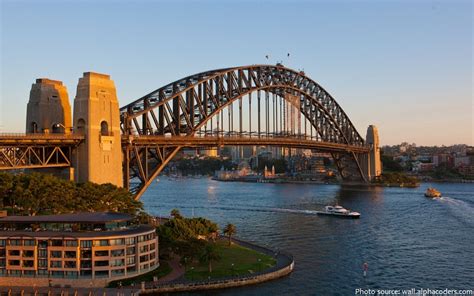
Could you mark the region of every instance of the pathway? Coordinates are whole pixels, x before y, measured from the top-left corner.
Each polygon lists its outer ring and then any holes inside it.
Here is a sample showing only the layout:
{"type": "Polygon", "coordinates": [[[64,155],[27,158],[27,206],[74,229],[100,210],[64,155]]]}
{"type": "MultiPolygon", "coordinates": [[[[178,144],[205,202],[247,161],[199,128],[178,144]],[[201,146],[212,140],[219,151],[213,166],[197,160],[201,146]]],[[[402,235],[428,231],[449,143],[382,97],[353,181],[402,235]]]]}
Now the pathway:
{"type": "Polygon", "coordinates": [[[156,283],[159,284],[170,282],[178,279],[184,276],[185,270],[183,266],[179,263],[180,258],[178,256],[174,255],[171,259],[166,262],[169,264],[172,269],[170,273],[163,277],[159,279],[156,283]]]}

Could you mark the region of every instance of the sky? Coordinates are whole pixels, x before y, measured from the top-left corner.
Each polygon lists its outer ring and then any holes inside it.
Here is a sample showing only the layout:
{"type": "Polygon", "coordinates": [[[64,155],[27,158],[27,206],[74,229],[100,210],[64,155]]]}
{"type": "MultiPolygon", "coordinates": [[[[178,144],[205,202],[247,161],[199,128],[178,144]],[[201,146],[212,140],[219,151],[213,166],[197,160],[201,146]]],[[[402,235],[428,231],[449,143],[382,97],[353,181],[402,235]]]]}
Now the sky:
{"type": "Polygon", "coordinates": [[[115,82],[120,105],[124,105],[170,82],[198,72],[232,66],[282,62],[289,68],[300,69],[326,89],[342,107],[360,133],[365,136],[367,125],[374,124],[378,127],[382,146],[407,142],[426,145],[474,144],[473,59],[473,4],[469,1],[396,0],[280,1],[54,1],[0,0],[1,19],[0,70],[0,132],[24,132],[29,91],[36,78],[44,77],[62,81],[67,86],[71,103],[75,96],[77,83],[83,72],[92,71],[109,74],[115,82]]]}

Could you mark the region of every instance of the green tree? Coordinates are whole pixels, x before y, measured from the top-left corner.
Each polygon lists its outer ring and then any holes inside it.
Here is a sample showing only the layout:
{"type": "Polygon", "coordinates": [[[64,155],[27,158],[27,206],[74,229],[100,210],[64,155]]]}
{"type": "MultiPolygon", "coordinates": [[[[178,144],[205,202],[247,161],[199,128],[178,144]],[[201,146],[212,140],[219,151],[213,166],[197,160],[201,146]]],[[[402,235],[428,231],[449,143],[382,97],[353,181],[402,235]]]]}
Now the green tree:
{"type": "Polygon", "coordinates": [[[182,219],[183,217],[178,209],[173,209],[170,214],[173,218],[178,219],[182,219]]]}
{"type": "Polygon", "coordinates": [[[34,173],[30,174],[8,174],[2,173],[0,176],[0,196],[3,207],[11,210],[14,214],[21,215],[31,215],[58,214],[85,211],[86,212],[104,211],[128,213],[133,215],[137,215],[143,212],[142,203],[133,199],[133,196],[126,189],[117,187],[111,184],[97,184],[89,183],[79,184],[47,174],[34,173]]]}
{"type": "Polygon", "coordinates": [[[221,258],[217,248],[215,244],[213,243],[208,243],[204,248],[200,256],[199,261],[204,264],[208,264],[208,272],[212,274],[212,262],[215,261],[219,261],[221,258]]]}
{"type": "Polygon", "coordinates": [[[228,223],[230,224],[227,224],[223,231],[224,234],[228,236],[228,241],[230,247],[231,244],[231,236],[235,234],[237,230],[235,226],[235,225],[228,223]]]}

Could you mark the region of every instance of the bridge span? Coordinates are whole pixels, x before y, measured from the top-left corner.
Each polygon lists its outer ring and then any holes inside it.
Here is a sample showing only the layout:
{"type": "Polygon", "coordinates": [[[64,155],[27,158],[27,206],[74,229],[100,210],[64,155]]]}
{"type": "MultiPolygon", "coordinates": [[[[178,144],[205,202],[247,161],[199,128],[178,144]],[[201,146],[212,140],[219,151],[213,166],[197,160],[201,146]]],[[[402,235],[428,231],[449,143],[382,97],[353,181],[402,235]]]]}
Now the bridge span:
{"type": "Polygon", "coordinates": [[[111,183],[128,188],[138,199],[171,159],[183,148],[234,146],[275,146],[294,149],[309,149],[331,153],[342,178],[367,181],[379,175],[381,170],[377,128],[369,126],[365,140],[358,132],[347,115],[333,97],[322,87],[303,72],[294,70],[278,65],[256,65],[219,69],[195,74],[173,82],[155,90],[125,106],[119,107],[114,83],[108,75],[87,72],[80,78],[72,112],[66,87],[59,81],[44,78],[38,79],[32,87],[27,109],[26,135],[0,135],[0,170],[10,169],[69,168],[70,178],[78,182],[111,183]]]}

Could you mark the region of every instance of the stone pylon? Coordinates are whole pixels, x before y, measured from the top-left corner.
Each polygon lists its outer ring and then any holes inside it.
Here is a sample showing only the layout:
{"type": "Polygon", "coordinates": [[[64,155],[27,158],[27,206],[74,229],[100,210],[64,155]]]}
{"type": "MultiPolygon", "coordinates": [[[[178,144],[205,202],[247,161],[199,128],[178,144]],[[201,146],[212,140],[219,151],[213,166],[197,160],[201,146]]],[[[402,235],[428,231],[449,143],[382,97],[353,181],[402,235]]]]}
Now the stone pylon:
{"type": "Polygon", "coordinates": [[[30,97],[27,106],[26,133],[62,133],[69,134],[71,131],[71,108],[68,95],[67,88],[59,81],[43,78],[39,78],[32,86],[30,93],[30,97]]]}
{"type": "Polygon", "coordinates": [[[122,158],[120,123],[119,107],[114,83],[108,75],[90,72],[86,72],[79,80],[77,88],[77,93],[74,102],[74,133],[85,134],[85,142],[78,147],[75,157],[74,164],[77,182],[84,182],[88,181],[101,184],[106,183],[110,183],[122,187],[123,183],[122,158]]]}
{"type": "Polygon", "coordinates": [[[366,157],[365,165],[363,168],[366,174],[367,180],[371,181],[382,174],[382,167],[380,153],[378,128],[374,125],[370,125],[367,130],[366,139],[366,144],[370,147],[370,151],[366,157]]]}

